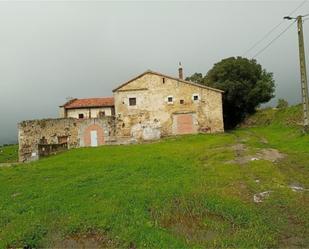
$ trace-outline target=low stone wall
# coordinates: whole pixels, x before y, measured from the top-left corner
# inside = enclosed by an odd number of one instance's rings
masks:
[[[115,143],[115,122],[114,117],[109,117],[107,116],[102,118],[88,119],[83,120],[79,119],[70,118],[48,119],[24,121],[18,124],[18,128],[19,132],[18,136],[19,142],[19,161],[23,162],[27,161],[36,160],[40,157],[39,144],[60,144],[67,143],[67,149],[87,146],[91,146],[91,131],[96,131],[97,139],[97,145],[99,145]]]
[[[48,156],[51,155],[56,154],[60,152],[64,151],[68,149],[67,143],[61,143],[59,144],[38,144],[38,153],[40,157]]]

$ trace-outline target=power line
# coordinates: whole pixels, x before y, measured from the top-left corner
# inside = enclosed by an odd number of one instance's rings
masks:
[[[257,42],[244,53],[243,54],[242,56],[244,56],[258,45],[265,39],[275,30],[280,26],[282,25],[284,21],[281,22],[273,28],[264,36]]]
[[[268,32],[259,40],[251,47],[247,50],[244,52],[242,56],[246,55],[249,52],[253,49],[268,37],[269,37],[269,35],[279,27],[286,21],[282,20],[280,23],[275,26]],[[304,5],[307,1],[308,0],[305,0],[299,4],[289,15],[289,16],[296,12],[296,11]]]
[[[252,58],[255,58],[264,51],[273,43],[283,35],[287,30],[291,28],[296,21],[296,20],[293,22],[278,35],[262,49],[257,52]]]
[[[303,6],[308,0],[305,0],[302,2],[290,13],[288,14],[290,15],[294,14],[297,10]]]

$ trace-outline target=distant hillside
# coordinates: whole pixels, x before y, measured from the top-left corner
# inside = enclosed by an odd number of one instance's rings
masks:
[[[258,111],[253,115],[247,118],[241,126],[242,127],[262,126],[275,125],[281,125],[290,127],[294,127],[301,126],[302,124],[302,107],[301,104],[289,107],[283,109],[271,108],[262,109]]]

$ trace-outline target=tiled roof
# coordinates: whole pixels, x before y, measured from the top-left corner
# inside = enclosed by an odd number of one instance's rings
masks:
[[[106,97],[102,98],[96,98],[78,99],[74,99],[69,101],[62,106],[63,107],[67,109],[83,108],[96,107],[109,107],[114,106],[114,98],[112,97]]]

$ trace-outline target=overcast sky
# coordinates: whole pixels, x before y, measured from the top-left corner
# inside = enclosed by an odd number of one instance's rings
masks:
[[[177,65],[180,60],[183,64],[185,76],[198,72],[206,73],[215,63],[226,57],[241,55],[270,30],[281,22],[283,17],[295,9],[303,1],[246,1],[148,2],[63,1],[0,1],[0,144],[15,142],[17,138],[17,124],[20,120],[53,117],[57,117],[59,105],[64,103],[68,96],[80,98],[91,97],[111,96],[113,88],[134,76],[150,69],[174,76],[177,76]],[[276,80],[276,98],[285,98],[291,103],[300,102],[300,93],[297,30],[295,25],[256,58],[266,70],[273,72]],[[251,57],[289,25],[291,21],[286,21],[267,39],[246,56]],[[295,14],[309,14],[309,3],[305,3]],[[309,21],[304,24],[305,39],[309,47]],[[274,99],[270,104],[276,103]],[[307,56],[309,52],[306,48]]]

